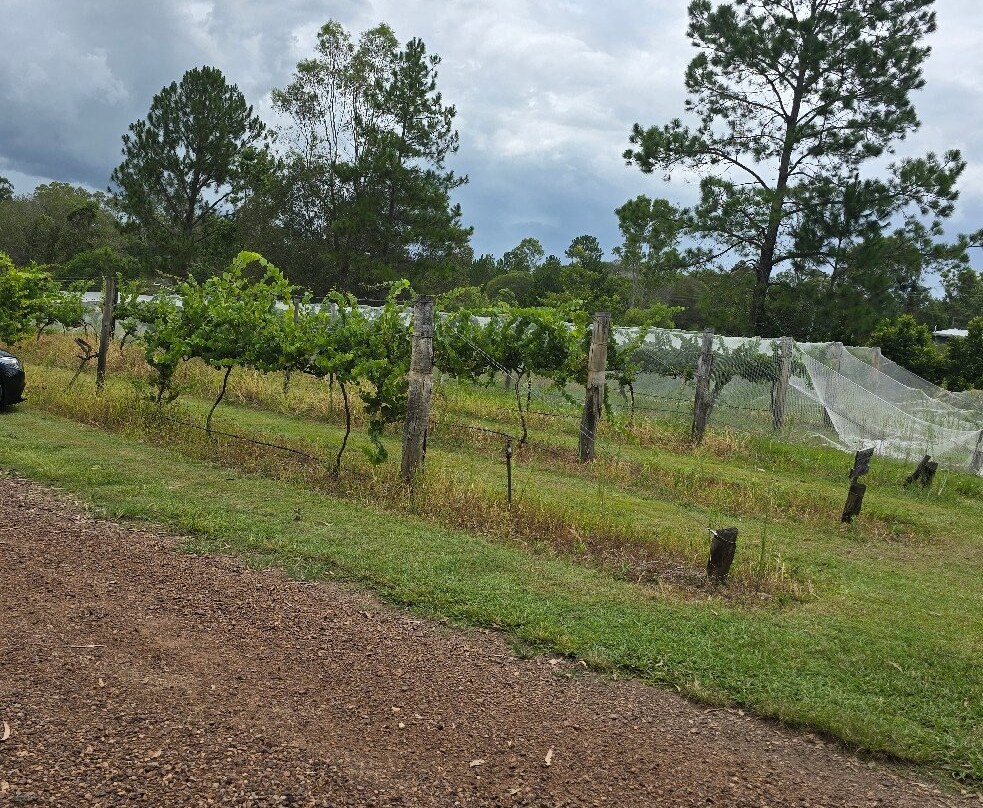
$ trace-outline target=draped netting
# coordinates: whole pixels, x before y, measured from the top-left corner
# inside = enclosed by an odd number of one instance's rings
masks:
[[[878,454],[914,461],[929,453],[949,466],[983,473],[983,406],[971,396],[942,389],[883,356],[876,349],[848,347],[835,343],[796,343],[789,339],[742,338],[714,336],[710,384],[711,424],[743,430],[768,429],[792,438],[816,439],[849,451],[874,446]],[[696,370],[703,334],[669,329],[651,329],[634,356],[641,369],[633,389],[638,409],[685,414],[692,411]],[[616,329],[616,338],[624,344],[638,333],[636,329]]]

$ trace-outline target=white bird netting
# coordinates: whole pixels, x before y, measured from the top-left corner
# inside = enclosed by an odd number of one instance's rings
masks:
[[[878,454],[905,460],[918,460],[927,453],[951,466],[983,473],[983,407],[970,396],[941,389],[883,356],[876,349],[845,347],[837,343],[796,343],[790,340],[714,336],[710,381],[711,423],[749,431],[757,427],[778,431],[787,436],[817,439],[848,451],[874,446]],[[692,412],[696,368],[702,342],[701,333],[659,329],[651,331],[635,355],[642,368],[634,388],[640,408],[685,413]],[[616,339],[623,344],[638,332],[633,329],[616,329]]]

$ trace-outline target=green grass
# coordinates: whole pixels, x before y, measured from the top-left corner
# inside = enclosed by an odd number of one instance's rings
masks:
[[[975,780],[983,773],[978,732],[983,719],[978,664],[980,656],[978,605],[978,554],[966,547],[934,563],[837,559],[842,593],[783,609],[737,609],[716,598],[682,602],[559,557],[495,542],[321,495],[303,486],[279,483],[190,460],[127,438],[106,435],[51,416],[22,410],[6,414],[0,422],[0,465],[69,490],[115,518],[151,520],[195,537],[189,544],[194,550],[231,552],[308,577],[333,576],[360,582],[392,601],[465,623],[498,627],[538,649],[577,656],[600,668],[623,670],[710,702],[738,702],[768,716],[827,732],[850,745],[949,770]]]
[[[192,536],[192,549],[231,552],[308,577],[354,580],[394,602],[463,623],[500,627],[523,646],[576,656],[602,669],[627,672],[709,702],[740,704],[762,714],[826,733],[848,745],[946,771],[969,784],[983,783],[983,682],[978,665],[983,656],[983,486],[978,478],[952,473],[930,492],[900,488],[906,467],[876,458],[863,516],[852,527],[838,524],[850,457],[832,450],[712,431],[704,449],[686,447],[677,424],[651,421],[630,432],[609,424],[601,438],[602,461],[586,468],[571,460],[577,432],[562,420],[534,416],[531,447],[517,457],[516,490],[523,508],[542,517],[521,534],[502,508],[504,476],[499,440],[449,429],[450,422],[510,427],[509,403],[500,390],[445,385],[436,402],[438,424],[428,449],[426,486],[436,505],[393,497],[399,435],[387,439],[393,459],[374,469],[359,455],[359,432],[338,493],[286,462],[264,462],[177,432],[170,444],[134,416],[129,383],[114,380],[99,401],[85,379],[67,396],[64,371],[32,364],[33,401],[48,414],[24,407],[0,416],[0,466],[71,490],[112,516],[155,521]],[[302,379],[285,399],[277,379],[245,377],[219,411],[217,426],[330,455],[341,436],[336,418],[314,399],[325,392]],[[638,585],[613,566],[598,563],[569,540],[553,541],[562,532],[626,537],[696,574],[705,561],[707,524],[741,527],[736,567],[744,589]],[[201,372],[185,403],[185,416],[202,420],[211,373]],[[112,427],[114,435],[54,416],[55,411]]]

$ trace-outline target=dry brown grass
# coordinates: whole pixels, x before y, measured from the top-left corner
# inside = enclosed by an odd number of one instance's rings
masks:
[[[463,478],[458,467],[442,467],[432,459],[414,486],[407,486],[399,477],[395,464],[377,468],[356,453],[348,455],[341,476],[332,476],[333,457],[321,457],[322,448],[310,443],[253,433],[238,439],[218,433],[208,438],[179,405],[161,409],[132,392],[116,388],[97,396],[87,384],[66,391],[62,386],[68,374],[65,370],[32,381],[34,404],[50,412],[105,429],[126,433],[201,461],[217,463],[264,477],[303,482],[314,489],[377,507],[380,503],[395,511],[500,541],[516,542],[540,552],[555,552],[608,570],[616,575],[699,599],[711,592],[730,600],[753,603],[779,593],[799,598],[810,596],[810,587],[780,571],[756,569],[750,565],[736,565],[726,587],[714,586],[705,578],[705,549],[685,548],[639,535],[631,519],[611,513],[586,513],[579,509],[549,504],[529,495],[518,498],[509,509],[503,492],[479,477]],[[490,452],[496,447],[496,436],[478,433],[473,444]],[[283,445],[287,451],[251,443],[249,438]],[[581,472],[584,468],[571,456],[562,463]],[[520,449],[520,459],[527,459],[537,450],[527,446]]]

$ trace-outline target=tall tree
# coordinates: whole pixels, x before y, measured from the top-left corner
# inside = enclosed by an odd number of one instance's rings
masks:
[[[9,179],[1,175],[0,176],[0,202],[6,201],[13,198],[13,186]]]
[[[976,316],[967,323],[968,335],[964,338],[956,338],[950,341],[948,348],[948,357],[947,388],[955,390],[974,389],[983,391],[983,316]]]
[[[145,243],[149,258],[161,272],[184,276],[196,268],[209,272],[227,263],[234,248],[228,241],[230,230],[228,217],[242,202],[267,166],[267,138],[265,127],[236,85],[229,85],[219,69],[207,66],[186,71],[180,82],[173,82],[154,96],[147,118],[131,124],[123,139],[123,162],[112,172],[116,205]]]
[[[622,244],[614,249],[624,269],[633,281],[633,305],[647,305],[652,302],[654,291],[672,280],[680,272],[707,256],[700,251],[680,248],[679,241],[685,229],[688,211],[679,209],[664,199],[651,199],[643,194],[615,209],[623,239]]]
[[[943,280],[945,294],[943,303],[946,320],[937,324],[940,328],[955,327],[965,328],[969,321],[983,312],[983,276],[971,267],[966,266],[945,274]]]
[[[305,277],[287,261],[282,261],[293,279],[316,288],[336,287],[358,289],[399,276],[411,278],[418,288],[438,289],[450,284],[467,262],[470,230],[460,224],[460,207],[450,202],[450,193],[468,180],[446,169],[445,162],[458,148],[458,135],[453,126],[456,108],[445,104],[437,86],[438,56],[428,55],[423,41],[414,38],[401,48],[390,27],[382,24],[363,33],[356,44],[342,25],[331,20],[319,32],[315,58],[300,61],[290,86],[273,92],[273,104],[290,122],[281,132],[289,148],[280,178],[271,195],[280,238],[297,246],[315,275]]]
[[[919,125],[909,94],[923,86],[922,66],[930,50],[922,40],[937,27],[931,0],[739,0],[714,6],[710,0],[691,0],[687,35],[699,51],[686,70],[687,110],[699,120],[694,130],[678,119],[661,127],[634,126],[625,158],[647,172],[680,168],[704,174],[692,230],[731,254],[754,262],[756,277],[750,312],[750,329],[763,329],[766,298],[774,270],[792,261],[813,262],[830,271],[839,255],[898,217],[934,216],[935,222],[951,213],[956,181],[965,166],[958,152],[901,160],[889,166],[887,179],[866,183],[859,176],[861,166],[886,154]]]
[[[527,237],[522,239],[517,246],[503,254],[501,262],[501,268],[503,272],[519,272],[534,273],[541,265],[545,257],[545,251],[540,241],[533,237]]]
[[[612,263],[604,260],[603,251],[596,237],[589,235],[581,235],[573,239],[564,253],[570,262],[562,267],[563,292],[553,297],[556,302],[579,301],[587,312],[607,312],[617,315],[626,310],[630,297],[630,284],[627,279],[616,274]]]

